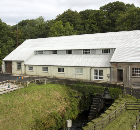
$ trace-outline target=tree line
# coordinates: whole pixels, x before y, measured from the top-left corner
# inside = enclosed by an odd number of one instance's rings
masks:
[[[45,21],[45,20],[41,15],[38,19],[23,20],[18,23],[18,43],[19,45],[25,41],[27,39],[43,38],[50,37],[64,36],[71,35],[90,34],[97,33],[114,32],[119,31],[140,30],[140,8],[135,6],[134,4],[126,4],[122,2],[117,1],[115,2],[109,3],[105,5],[100,7],[99,10],[95,10],[89,9],[82,11],[79,12],[69,9],[65,11],[61,14],[57,15],[55,19]],[[17,47],[17,25],[10,26],[5,23],[0,19],[0,63],[1,65],[1,60],[13,50]]]

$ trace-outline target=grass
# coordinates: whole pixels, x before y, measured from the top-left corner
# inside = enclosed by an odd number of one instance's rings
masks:
[[[64,86],[56,84],[48,84],[46,85],[36,85],[38,86],[30,85],[28,87],[9,93],[1,95],[0,96],[0,130],[27,130],[31,128],[35,128],[36,124],[36,121],[43,119],[45,118],[43,117],[49,117],[49,115],[53,112],[57,112],[62,114],[60,115],[64,115],[66,112],[66,108],[71,107],[71,104],[72,96],[78,95],[78,93],[73,91],[70,89]],[[50,123],[48,120],[48,124],[47,128],[52,127],[51,125],[54,125],[50,119]]]
[[[138,110],[128,110],[126,111],[121,115],[117,118],[104,129],[102,130],[130,130],[132,129],[132,125],[134,124],[136,120],[136,116],[138,115]],[[94,123],[96,123],[100,121],[101,120],[109,114],[113,112],[113,111],[119,107],[127,101],[138,101],[135,98],[129,95],[126,96],[122,98],[120,98],[116,100],[115,101],[102,115],[88,123],[88,125],[82,129],[86,130],[90,127],[94,125]]]

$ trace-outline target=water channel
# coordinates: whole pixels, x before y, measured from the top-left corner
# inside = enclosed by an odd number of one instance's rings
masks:
[[[82,113],[78,114],[77,118],[74,120],[72,120],[72,126],[69,130],[82,130],[82,127],[86,126],[86,125],[88,122],[88,116],[90,111],[83,111]],[[105,107],[100,111],[102,112],[98,113],[98,117],[99,116],[105,112],[107,108],[108,109],[111,105],[112,104],[105,104]],[[68,130],[66,128],[60,128],[62,129],[58,129],[61,130]]]

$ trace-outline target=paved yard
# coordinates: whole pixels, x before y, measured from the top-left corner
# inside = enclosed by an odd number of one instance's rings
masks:
[[[28,81],[40,78],[44,78],[42,77],[31,77],[25,76],[24,75],[22,80],[21,78],[22,76],[17,76],[10,74],[6,74],[0,73],[0,82],[6,81],[9,80],[17,80],[21,82],[24,82],[28,80]]]
[[[10,74],[6,74],[0,73],[0,82],[2,82],[8,80],[15,80],[20,77],[18,76],[14,76]]]

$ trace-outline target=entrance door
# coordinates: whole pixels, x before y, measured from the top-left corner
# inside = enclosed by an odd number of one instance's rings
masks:
[[[119,82],[123,82],[123,70],[122,69],[118,69],[117,72],[117,81]]]
[[[12,73],[12,61],[6,61],[5,64],[5,72],[8,73]]]

